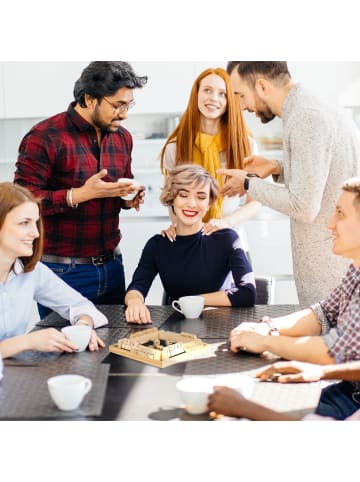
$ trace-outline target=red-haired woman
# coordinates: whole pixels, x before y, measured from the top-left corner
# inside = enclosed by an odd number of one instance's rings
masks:
[[[164,174],[177,165],[191,162],[201,165],[217,180],[220,188],[224,182],[223,177],[217,174],[217,169],[223,167],[242,168],[244,158],[250,155],[256,148],[254,141],[250,138],[248,130],[244,121],[239,102],[231,87],[230,79],[226,71],[221,68],[209,68],[202,72],[195,81],[192,88],[188,105],[180,120],[179,124],[169,136],[161,153],[161,168]],[[237,196],[224,198],[220,196],[204,218],[205,224],[203,230],[203,234],[210,234],[218,229],[225,228],[231,228],[237,231],[242,241],[244,250],[248,251],[245,234],[241,224],[256,215],[261,206],[259,202],[251,200],[247,194],[243,200]],[[175,239],[176,231],[176,218],[170,213],[173,225],[165,232],[171,240]]]

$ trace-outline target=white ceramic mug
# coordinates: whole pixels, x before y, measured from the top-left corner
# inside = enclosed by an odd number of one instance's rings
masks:
[[[55,404],[59,409],[64,411],[77,409],[80,405],[84,397],[90,390],[92,386],[91,380],[80,375],[72,374],[65,374],[52,377],[47,380],[48,389],[52,399]]]
[[[213,390],[213,385],[211,379],[198,377],[190,377],[188,378],[184,378],[177,383],[176,386],[179,391],[181,399],[187,412],[191,414],[200,414],[205,413],[209,410],[207,408],[209,395]]]
[[[125,183],[129,183],[129,182],[138,187],[141,187],[140,183],[134,179],[130,178],[120,178],[119,177],[118,182]],[[139,190],[136,190],[124,196],[122,196],[120,197],[124,200],[133,200],[136,196],[138,194]]]
[[[201,296],[186,296],[184,297],[180,297],[179,299],[172,302],[172,307],[177,311],[183,314],[185,318],[194,319],[199,317],[204,307],[204,298]]]
[[[91,326],[79,325],[74,325],[70,326],[66,326],[61,330],[64,335],[77,347],[77,351],[81,352],[85,350],[89,343],[92,330]]]

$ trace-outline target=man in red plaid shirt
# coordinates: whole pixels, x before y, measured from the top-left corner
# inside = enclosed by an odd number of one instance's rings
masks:
[[[74,100],[65,112],[53,116],[38,123],[25,135],[20,144],[14,182],[26,187],[42,200],[42,212],[45,230],[44,253],[42,260],[67,283],[93,302],[99,304],[122,304],[125,290],[125,279],[121,253],[118,246],[120,241],[119,216],[121,209],[139,208],[143,202],[144,186],[134,186],[129,182],[118,182],[118,178],[134,178],[131,169],[132,136],[120,123],[127,118],[127,112],[134,104],[133,89],[146,85],[147,77],[138,77],[129,63],[118,61],[97,61],[89,64],[74,85]],[[137,192],[136,197],[131,201],[120,198],[132,192]],[[44,317],[49,311],[39,305],[40,316]]]

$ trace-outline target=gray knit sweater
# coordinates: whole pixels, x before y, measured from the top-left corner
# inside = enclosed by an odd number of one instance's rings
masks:
[[[266,180],[251,179],[249,194],[253,198],[291,218],[291,240],[294,277],[300,304],[304,308],[324,298],[339,284],[347,269],[349,261],[333,254],[332,249],[331,233],[326,227],[327,222],[334,212],[336,202],[340,195],[342,182],[352,176],[360,175],[360,147],[356,137],[354,126],[342,117],[341,113],[330,109],[305,91],[300,84],[296,84],[285,99],[282,108],[283,132],[283,148],[282,173],[274,184]]]

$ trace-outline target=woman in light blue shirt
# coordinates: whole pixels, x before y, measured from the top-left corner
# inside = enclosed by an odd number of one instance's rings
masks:
[[[88,300],[64,282],[49,269],[39,261],[42,253],[43,237],[43,231],[40,216],[40,200],[36,199],[28,190],[18,185],[6,182],[0,184],[0,352],[3,358],[9,357],[26,350],[35,350],[47,352],[72,352],[77,349],[60,331],[52,328],[26,333],[27,326],[31,316],[34,301],[50,308],[55,311],[73,324],[88,325],[95,328],[108,324],[106,317]],[[92,351],[105,346],[93,329],[88,348]]]

